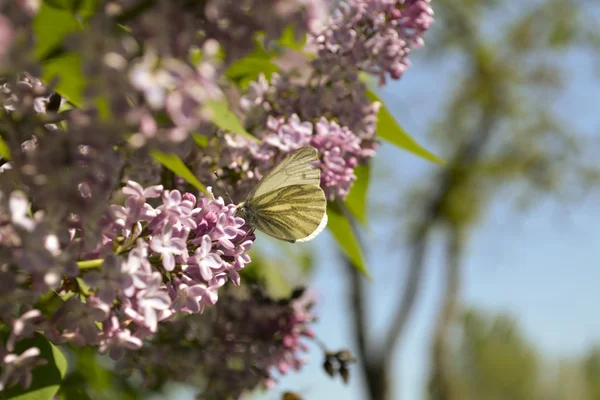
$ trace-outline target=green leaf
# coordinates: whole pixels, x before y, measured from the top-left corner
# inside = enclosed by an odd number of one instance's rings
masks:
[[[80,29],[82,25],[76,16],[71,12],[67,10],[54,7],[46,2],[43,2],[33,21],[32,26],[36,36],[36,46],[34,54],[39,59],[45,58],[49,53],[53,53],[58,46],[59,48],[67,35]]]
[[[380,138],[384,139],[397,146],[428,160],[439,164],[444,165],[446,162],[424,148],[413,139],[398,123],[378,96],[374,92],[367,88],[367,97],[372,101],[377,101],[381,103],[381,107],[378,114],[377,134]]]
[[[81,60],[79,55],[72,53],[68,53],[52,59],[43,63],[43,73],[42,80],[46,83],[50,83],[53,79],[57,79],[58,83],[56,86],[56,90],[59,94],[78,107],[83,106],[83,90],[85,89],[87,82],[81,67]]]
[[[197,133],[193,133],[192,136],[195,143],[201,148],[206,148],[208,145],[209,144],[209,140],[207,136]]]
[[[55,78],[58,82],[56,89],[58,93],[77,106],[81,106],[83,101],[82,94],[86,84],[86,79],[83,74],[80,56],[74,53],[67,53],[62,46],[64,39],[68,34],[79,31],[82,27],[81,15],[89,16],[95,6],[95,0],[80,0],[75,5],[74,0],[56,0],[51,2],[43,2],[33,22],[33,27],[36,37],[36,47],[34,53],[37,59],[42,61],[43,74],[42,79],[46,84],[51,83]],[[80,16],[75,15],[69,8],[78,7],[77,11],[81,11]]]
[[[370,274],[364,261],[361,248],[352,226],[336,203],[329,202],[327,207],[328,223],[328,227],[335,239],[346,255],[352,262],[355,267],[366,277],[370,279]]]
[[[225,73],[226,77],[234,81],[239,82],[242,80],[253,81],[257,79],[260,74],[264,74],[268,80],[271,78],[272,74],[278,71],[278,67],[270,61],[270,58],[244,57],[244,58],[234,61],[230,66]]]
[[[55,346],[40,334],[36,333],[34,338],[23,340],[17,343],[15,352],[19,354],[32,347],[37,347],[40,351],[39,357],[48,361],[45,365],[32,369],[32,382],[29,388],[25,390],[18,384],[6,390],[2,393],[3,399],[18,400],[50,400],[58,392],[61,383],[67,371],[67,361],[60,349]]]
[[[236,83],[238,87],[243,89],[247,87],[250,82],[257,80],[260,74],[264,74],[267,79],[270,79],[273,73],[278,71],[278,66],[271,62],[276,54],[272,51],[267,51],[261,42],[255,39],[255,49],[247,55],[237,60],[234,60],[225,72],[225,76],[230,80]]]
[[[66,10],[83,17],[88,17],[94,14],[97,9],[98,5],[98,0],[44,0],[44,3],[53,7],[57,9]]]
[[[367,225],[367,197],[369,184],[370,170],[370,164],[358,165],[354,170],[354,172],[357,178],[352,187],[345,201],[345,205],[355,218],[362,224]]]
[[[63,382],[60,389],[58,395],[61,400],[92,400],[88,393],[85,390],[85,379],[81,374],[77,373],[71,373]]]
[[[151,153],[152,157],[166,168],[182,178],[204,194],[208,196],[208,192],[206,188],[187,167],[177,155],[164,153],[154,149]]]
[[[11,159],[11,153],[9,148],[5,141],[0,137],[0,157],[2,157],[2,159],[6,161]]]
[[[286,27],[282,33],[281,37],[275,42],[280,45],[294,50],[302,51],[304,48],[308,37],[304,34],[300,37],[300,40],[297,40],[296,33],[296,29],[294,25],[295,24],[291,24]]]
[[[125,400],[141,398],[126,380],[123,375],[109,369],[105,367],[107,359],[107,357],[98,356],[97,349],[88,348],[72,348],[70,352],[73,362],[73,372],[69,374],[61,386],[61,390],[58,394],[65,400],[83,400],[87,399],[104,400],[114,399]],[[81,396],[77,395],[81,392]]]
[[[206,104],[212,112],[212,122],[222,129],[239,134],[255,142],[260,142],[258,139],[245,130],[237,116],[232,112],[230,110],[227,101],[211,101]]]

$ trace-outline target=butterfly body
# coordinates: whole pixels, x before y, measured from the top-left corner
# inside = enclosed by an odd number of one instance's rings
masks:
[[[315,148],[309,146],[305,146],[291,153],[263,177],[247,197],[245,201],[237,206],[237,215],[243,218],[250,226],[278,239],[293,243],[309,241],[318,235],[325,227],[327,223],[326,204],[326,197],[319,185],[320,181],[320,170],[313,165],[318,159],[318,154]]]

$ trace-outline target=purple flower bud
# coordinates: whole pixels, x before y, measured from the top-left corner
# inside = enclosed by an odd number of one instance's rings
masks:
[[[14,346],[17,341],[21,339],[31,337],[37,328],[39,330],[39,323],[45,320],[40,311],[35,308],[24,313],[12,322],[12,330],[6,344],[7,351],[14,351]]]
[[[31,370],[35,367],[45,364],[47,361],[43,359],[39,359],[40,351],[38,348],[33,347],[26,350],[21,355],[13,354],[7,354],[3,356],[0,365],[2,370],[2,374],[0,377],[0,391],[17,383],[26,389],[31,385],[32,377]]]
[[[142,347],[143,343],[140,338],[132,335],[129,329],[121,327],[118,318],[113,314],[108,319],[103,322],[103,331],[100,335],[100,342],[99,351],[102,355],[108,351],[112,359],[117,360],[123,358],[126,350],[136,350]]]

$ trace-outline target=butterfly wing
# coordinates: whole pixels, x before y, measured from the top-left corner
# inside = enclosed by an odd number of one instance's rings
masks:
[[[326,198],[322,189],[318,185],[297,184],[278,188],[255,197],[248,202],[248,208],[252,210],[254,223],[259,230],[273,237],[290,242],[306,242],[316,237],[327,226]]]
[[[304,146],[288,155],[276,166],[267,173],[248,196],[246,202],[250,201],[254,198],[263,195],[276,189],[294,185],[314,185],[318,186],[320,183],[320,169],[314,167],[312,164],[318,160],[318,152],[313,146]]]

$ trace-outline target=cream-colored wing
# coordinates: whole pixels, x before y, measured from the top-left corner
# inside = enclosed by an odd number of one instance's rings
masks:
[[[313,146],[304,146],[288,155],[276,166],[265,175],[258,183],[251,193],[247,197],[246,202],[276,189],[294,185],[314,185],[319,186],[320,182],[320,169],[312,165],[318,160],[318,152]]]
[[[252,211],[254,224],[256,228],[265,233],[278,239],[290,242],[306,242],[316,237],[327,226],[326,201],[325,194],[319,186],[311,185],[293,185],[276,189],[250,200],[247,206]]]

